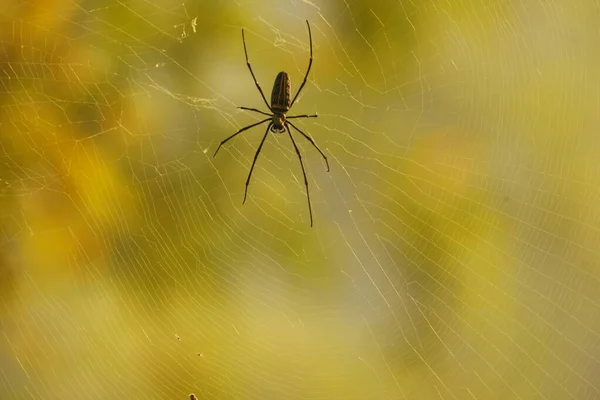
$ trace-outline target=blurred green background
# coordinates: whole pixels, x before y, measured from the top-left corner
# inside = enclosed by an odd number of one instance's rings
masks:
[[[345,0],[317,1],[146,1],[3,0],[0,17],[0,399],[186,399],[192,391],[200,399],[588,399],[600,398],[600,29],[600,5],[593,0],[429,2]],[[242,207],[244,181],[265,127],[244,132],[212,157],[219,142],[242,127],[262,119],[236,106],[265,108],[245,64],[240,30],[244,28],[251,63],[268,98],[276,73],[289,71],[295,91],[308,65],[307,18],[311,22],[315,59],[309,80],[291,114],[320,113],[317,119],[297,120],[328,155],[332,171],[327,174],[319,154],[299,135],[312,196],[315,226],[310,229],[304,186],[298,160],[287,135],[269,135],[255,169],[247,203]]]

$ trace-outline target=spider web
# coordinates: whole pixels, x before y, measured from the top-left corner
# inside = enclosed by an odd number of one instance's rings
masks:
[[[186,399],[191,391],[200,399],[590,399],[600,397],[599,164],[598,136],[600,100],[598,5],[595,1],[514,2],[298,1],[189,2],[155,1],[13,1],[4,2],[0,14],[0,201],[1,230],[0,399]],[[296,121],[327,154],[332,170],[327,173],[319,153],[297,133],[310,185],[315,224],[311,229],[300,165],[287,135],[270,134],[257,162],[245,206],[241,205],[246,177],[265,126],[242,133],[211,157],[219,141],[263,116],[236,109],[237,105],[265,109],[244,62],[240,31],[244,27],[250,60],[267,98],[276,73],[288,70],[294,91],[306,70],[309,56],[305,19],[311,22],[315,59],[309,80],[290,114],[319,113],[319,118]]]

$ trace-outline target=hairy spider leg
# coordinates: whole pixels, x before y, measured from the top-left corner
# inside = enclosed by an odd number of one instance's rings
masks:
[[[305,85],[312,65],[313,59],[312,41],[312,37],[310,27],[308,20],[306,20],[309,35],[310,51],[310,58],[307,71],[305,75],[302,83],[299,88],[290,105],[290,110],[293,105],[301,91]]]
[[[239,109],[256,112],[261,114],[264,115],[273,117],[272,116],[274,115],[266,113],[260,110],[254,108],[250,108],[241,106],[242,107],[238,107]]]
[[[326,164],[327,170],[328,173],[330,170],[329,164],[327,158],[323,152],[314,141],[311,137],[306,134],[292,123],[293,122],[287,121],[285,122],[290,125],[306,138],[318,151],[322,156],[323,157]]]
[[[314,114],[310,115],[305,114],[303,115],[298,115],[290,116],[286,116],[286,119],[301,118],[314,118],[318,117],[318,114]]]
[[[270,118],[268,118],[253,124],[249,125],[239,130],[238,131],[222,141],[220,143],[218,147],[213,155],[214,158],[223,144],[232,139],[236,136],[244,131],[261,124],[270,120]]]
[[[253,171],[254,168],[258,157],[271,127],[272,123],[269,123],[258,148],[256,152],[246,181],[245,188],[244,198],[242,204],[242,205],[245,204],[246,199],[248,190],[248,188]]]
[[[301,154],[298,148],[289,128],[286,123],[285,127],[286,127],[289,136],[292,142],[300,163],[303,175],[307,198],[310,218],[310,222],[311,228],[313,225],[313,220],[312,209],[309,190],[308,183],[303,163]]]
[[[242,28],[242,34],[244,50],[245,54],[246,62],[251,74],[255,84],[259,91],[268,109],[272,111],[271,107],[270,107],[262,90],[254,74],[249,61],[247,52],[245,38],[244,31]]]

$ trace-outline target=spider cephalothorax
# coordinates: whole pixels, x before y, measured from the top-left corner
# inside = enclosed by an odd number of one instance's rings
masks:
[[[272,133],[282,133],[286,131],[285,126],[286,122],[286,118],[285,114],[279,114],[277,113],[273,115],[272,120],[272,125],[270,129]]]
[[[255,154],[246,183],[243,204],[245,203],[249,184],[256,161],[268,134],[269,130],[274,133],[282,133],[287,131],[299,160],[303,174],[307,197],[311,227],[313,224],[313,218],[307,179],[301,155],[289,128],[288,124],[297,131],[313,145],[317,149],[324,159],[327,167],[327,171],[329,171],[329,166],[327,158],[321,150],[312,139],[293,124],[289,119],[300,118],[316,118],[318,114],[308,115],[300,115],[288,116],[286,115],[293,105],[301,91],[305,85],[311,68],[313,59],[312,50],[312,39],[309,22],[306,21],[308,29],[310,46],[310,57],[307,71],[303,81],[294,97],[290,101],[291,95],[291,83],[289,75],[284,71],[280,72],[275,79],[272,91],[271,100],[271,106],[267,101],[261,88],[256,79],[248,59],[247,51],[245,41],[244,31],[242,28],[242,36],[246,60],[246,62],[255,84],[261,95],[271,114],[259,110],[254,108],[238,107],[241,109],[255,112],[270,117],[256,123],[246,126],[222,141],[219,145],[214,154],[215,156],[222,145],[242,132],[251,128],[270,121],[263,137]]]

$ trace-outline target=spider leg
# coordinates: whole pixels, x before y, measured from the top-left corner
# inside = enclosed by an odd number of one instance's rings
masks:
[[[254,74],[249,61],[246,46],[244,32],[242,28],[242,32],[243,44],[245,53],[246,63],[249,69],[255,84],[259,91],[268,109],[272,111],[271,107],[270,107],[260,86]]]
[[[312,43],[312,39],[310,27],[308,20],[306,22],[307,24],[309,36],[310,48],[310,58],[307,71],[304,77],[304,79],[298,90],[291,103],[289,108],[291,109],[298,96],[305,85],[307,80],[307,78],[311,68],[313,60]]]
[[[242,204],[245,204],[246,199],[248,190],[249,183],[258,157],[262,148],[263,145],[269,132],[269,130],[273,123],[269,123],[259,146],[255,154],[249,173],[245,186],[245,190],[244,197]]]
[[[289,136],[292,142],[300,163],[304,179],[304,182],[306,190],[308,204],[310,219],[310,224],[312,228],[313,224],[313,218],[308,183],[301,155],[299,150],[289,128],[286,123],[286,128]]]
[[[228,137],[222,141],[220,143],[213,156],[214,157],[217,153],[223,144],[224,144],[228,141],[244,131],[253,127],[261,124],[269,120],[271,118],[268,118],[253,124],[247,126],[239,130],[235,133]]]
[[[316,114],[310,115],[306,115],[307,114],[303,115],[287,116],[286,115],[286,119],[301,118],[315,118],[319,116]]]
[[[324,159],[325,162],[327,167],[327,172],[331,171],[330,170],[330,169],[327,157],[325,155],[311,137],[310,137],[289,121],[287,121],[287,124],[289,124],[301,134],[317,149]]]
[[[272,117],[272,114],[269,114],[254,108],[242,107],[237,107],[240,109],[250,111],[256,112],[264,115]]]

